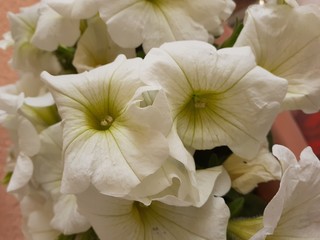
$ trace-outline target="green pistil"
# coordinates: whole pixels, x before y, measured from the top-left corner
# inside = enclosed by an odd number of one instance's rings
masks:
[[[202,109],[206,107],[206,100],[205,98],[195,94],[194,96],[193,94],[193,99],[194,107],[198,109]]]

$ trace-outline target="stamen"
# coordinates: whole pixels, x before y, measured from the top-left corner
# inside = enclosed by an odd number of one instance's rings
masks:
[[[109,115],[107,116],[102,120],[101,120],[100,124],[102,124],[100,125],[104,127],[109,126],[111,125],[114,119]]]

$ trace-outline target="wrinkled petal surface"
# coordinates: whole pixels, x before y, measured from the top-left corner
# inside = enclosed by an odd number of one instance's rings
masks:
[[[320,55],[318,50],[320,47],[320,29],[318,26],[320,23],[320,5],[310,4],[302,6],[292,7],[288,5],[267,5],[262,6],[256,5],[248,9],[244,28],[234,46],[250,46],[255,54],[258,65],[268,70],[279,77],[285,78],[288,82],[288,90],[282,106],[283,110],[302,110],[307,113],[317,112],[320,107],[320,87],[319,80],[320,72],[319,68],[320,60]]]

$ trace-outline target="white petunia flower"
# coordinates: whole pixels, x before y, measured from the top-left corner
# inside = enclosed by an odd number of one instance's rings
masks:
[[[243,194],[246,194],[253,190],[259,183],[266,182],[273,180],[279,180],[282,175],[281,163],[271,153],[268,148],[268,144],[264,144],[259,151],[256,157],[250,160],[244,159],[234,154],[231,155],[223,164],[230,176],[232,180],[232,187],[239,192]]]
[[[180,207],[167,205],[157,201],[153,201],[149,207],[137,202],[121,199],[103,195],[98,192],[92,187],[77,196],[80,212],[89,219],[89,220],[100,239],[109,240],[128,240],[135,239],[139,240],[148,239],[182,239],[187,240],[222,239],[226,239],[226,229],[229,216],[229,209],[222,198],[211,196],[205,204],[201,208],[193,207]]]
[[[320,174],[320,160],[313,154],[311,147],[308,147],[301,152],[300,159],[299,161],[296,160],[293,153],[288,149],[282,146],[274,145],[273,151],[279,159],[283,157],[291,157],[291,159],[283,159],[288,162],[296,161],[296,163],[288,166],[282,178],[279,191],[266,207],[263,219],[264,227],[253,236],[250,240],[272,239],[276,240],[291,239],[307,239],[314,240],[319,239],[320,233],[319,227],[320,221],[320,211],[319,207],[320,195]],[[282,152],[282,154],[276,154]]]
[[[9,13],[8,16],[10,22],[11,34],[14,41],[14,51],[12,61],[12,66],[16,69],[22,71],[31,72],[38,75],[41,71],[45,70],[53,74],[59,73],[61,69],[61,66],[56,57],[53,53],[39,49],[31,43],[31,40],[36,28],[37,22],[39,18],[39,14],[40,4],[35,4],[30,7],[24,8],[17,14]]]
[[[278,76],[284,78],[288,81],[288,91],[282,105],[283,110],[291,110],[300,109],[307,113],[317,112],[320,108],[320,71],[319,67],[320,61],[320,53],[316,50],[320,48],[320,28],[318,27],[320,23],[320,5],[311,4],[302,6],[277,5],[267,4],[262,6],[256,5],[249,8],[247,12],[243,29],[234,46],[250,46],[256,57],[257,64]]]
[[[120,54],[125,54],[129,58],[136,57],[135,49],[126,49],[122,48],[115,44],[108,34],[105,23],[98,17],[88,20],[88,26],[78,42],[76,50],[73,61],[73,64],[76,68],[78,72],[82,72],[86,70],[90,70],[101,65],[104,65],[113,61]]]
[[[279,106],[287,90],[286,81],[273,75],[256,65],[253,54],[249,47],[224,49],[217,51],[212,45],[199,41],[182,41],[165,44],[151,50],[144,59],[141,76],[142,80],[151,85],[159,85],[164,88],[168,98],[177,129],[179,135],[186,146],[190,146],[196,149],[210,149],[217,146],[228,145],[235,154],[248,159],[254,157],[257,153],[259,148],[271,126],[273,120],[278,112]]]
[[[163,1],[133,0],[118,1],[114,0],[98,0],[100,16],[106,23],[112,39],[119,45],[126,48],[135,48],[142,44],[146,53],[153,47],[159,47],[162,43],[179,40],[190,40],[213,41],[213,34],[220,34],[222,21],[231,15],[235,5],[232,0],[220,0],[216,1],[200,0],[196,1],[188,0]]]
[[[45,4],[43,4],[39,11],[39,16],[35,30],[34,34],[32,35],[31,42],[32,44],[40,49],[51,52],[57,49],[59,45],[67,46],[70,47],[74,45],[80,36],[80,21],[67,18],[62,16]]]
[[[138,98],[134,97],[137,90],[144,85],[139,78],[139,71],[142,59],[137,58],[127,60],[122,54],[112,63],[81,74],[58,76],[52,76],[47,73],[41,74],[50,89],[56,101],[59,112],[63,120],[63,157],[65,162],[62,186],[63,193],[78,193],[84,191],[91,183],[103,193],[115,196],[122,196],[126,194],[146,177],[158,170],[169,155],[168,141],[163,133],[152,126],[143,116],[151,107],[140,108]],[[158,119],[163,118],[159,112]]]

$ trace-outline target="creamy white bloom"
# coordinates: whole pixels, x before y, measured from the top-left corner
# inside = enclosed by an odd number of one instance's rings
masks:
[[[180,207],[167,205],[157,201],[152,202],[150,206],[146,206],[141,203],[122,199],[106,196],[99,193],[91,186],[87,191],[77,195],[80,212],[88,218],[94,229],[100,238],[106,240],[130,240],[135,239],[139,240],[148,239],[175,239],[196,240],[204,239],[226,239],[226,228],[229,216],[229,209],[222,198],[211,196],[205,204],[201,208],[193,207]]]
[[[31,72],[37,74],[44,70],[46,70],[53,74],[57,74],[61,70],[61,66],[56,57],[53,53],[45,51],[39,49],[31,43],[31,40],[35,30],[39,16],[40,4],[36,4],[29,7],[22,9],[20,13],[16,14],[8,13],[8,17],[10,22],[11,34],[14,41],[14,51],[12,59],[12,66],[16,69],[22,71]]]
[[[251,238],[251,240],[272,239],[276,240],[291,239],[307,239],[314,240],[319,239],[320,233],[319,225],[320,221],[320,211],[319,207],[320,195],[320,190],[319,186],[320,182],[320,160],[313,154],[311,147],[308,147],[301,152],[300,159],[299,161],[296,160],[293,153],[288,149],[282,146],[274,145],[274,153],[278,153],[283,152],[280,155],[276,154],[276,157],[291,157],[291,159],[284,159],[285,161],[290,162],[296,161],[295,163],[288,166],[281,180],[279,191],[266,207],[263,218],[264,227]]]
[[[120,54],[125,54],[129,58],[136,57],[135,49],[125,49],[118,46],[113,41],[110,37],[105,24],[99,17],[97,17],[87,21],[87,27],[85,31],[77,43],[77,46],[73,61],[73,64],[76,68],[78,72],[82,72],[86,70],[90,70],[101,65],[104,65],[113,61]]]
[[[115,196],[122,196],[126,194],[146,177],[158,170],[169,155],[169,151],[167,139],[163,133],[149,124],[148,120],[144,121],[143,112],[148,112],[149,107],[140,107],[138,99],[134,97],[137,90],[144,85],[139,78],[139,71],[142,60],[138,58],[127,60],[122,54],[112,63],[81,74],[58,76],[52,76],[47,73],[41,74],[50,89],[56,101],[59,112],[63,120],[63,157],[65,162],[62,186],[63,193],[77,193],[85,190],[92,182],[101,192]],[[160,112],[157,116],[162,119]]]
[[[74,45],[80,36],[80,21],[64,17],[59,14],[47,5],[43,4],[39,10],[39,16],[35,30],[34,34],[32,35],[31,42],[32,44],[40,49],[48,51],[53,51],[57,49],[59,45],[67,46],[70,47]]]
[[[276,159],[268,149],[268,145],[266,142],[261,148],[258,153],[256,157],[250,160],[244,159],[234,154],[231,155],[223,164],[230,176],[232,180],[232,187],[242,194],[246,194],[253,190],[259,183],[266,182],[273,180],[278,180],[281,178],[282,174],[281,164],[279,160]]]
[[[99,6],[99,12],[101,17],[106,23],[111,37],[118,45],[128,48],[135,48],[142,44],[146,53],[153,47],[158,47],[165,42],[180,40],[190,40],[213,41],[213,34],[221,33],[221,24],[223,20],[230,16],[235,6],[232,0],[220,0],[216,1],[200,0],[196,1],[188,0],[162,1],[158,0],[154,1],[142,0],[126,0],[122,1],[110,0],[98,0]]]
[[[167,43],[158,48],[152,49],[144,59],[141,77],[146,83],[163,87],[168,97],[173,117],[175,121],[178,133],[185,145],[198,149],[210,149],[216,146],[227,145],[238,155],[245,158],[253,158],[257,153],[259,148],[271,126],[274,118],[278,112],[279,106],[286,92],[286,81],[273,75],[256,65],[253,54],[249,47],[224,49],[218,51],[210,44],[199,41],[182,41],[178,42]]]
[[[300,109],[307,113],[317,112],[320,108],[320,71],[319,67],[320,61],[320,55],[317,50],[320,48],[320,28],[318,27],[320,23],[320,5],[310,4],[302,6],[277,5],[267,4],[262,6],[258,5],[253,6],[248,9],[245,20],[244,27],[234,46],[250,46],[256,57],[257,64],[278,76],[284,78],[288,81],[288,91],[282,105],[282,110],[289,110]]]

